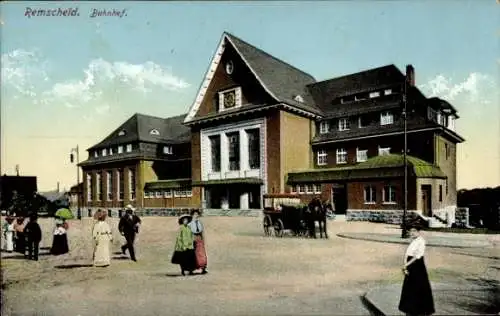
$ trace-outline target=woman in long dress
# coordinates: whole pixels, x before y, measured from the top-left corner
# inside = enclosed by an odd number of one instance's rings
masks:
[[[64,221],[60,220],[61,219],[56,219],[56,227],[53,234],[53,243],[51,249],[51,254],[54,255],[61,255],[65,254],[69,252],[69,249],[67,235],[66,230],[64,227]]]
[[[14,233],[15,231],[13,221],[14,223],[14,218],[13,218],[9,216],[9,217],[6,218],[6,223],[5,223],[3,228],[5,244],[5,250],[10,253],[13,252],[14,248]]]
[[[17,217],[15,224],[14,222],[15,236],[15,251],[24,255],[26,251],[26,240],[24,232],[25,226],[25,219],[22,217]]]
[[[105,220],[107,214],[103,212],[100,212],[98,218],[98,222],[94,225],[93,230],[94,249],[93,258],[93,262],[94,266],[99,267],[105,267],[110,265],[111,257],[111,253],[110,249],[113,238],[111,229],[109,225]]]
[[[424,260],[425,248],[425,239],[420,235],[421,225],[415,224],[410,227],[410,234],[413,240],[408,247],[405,254],[403,268],[404,278],[399,306],[399,310],[407,315],[432,315],[435,311],[432,291]]]
[[[205,246],[205,238],[204,227],[202,223],[199,219],[199,211],[194,209],[191,213],[192,219],[188,225],[193,233],[194,239],[194,249],[196,260],[196,268],[202,270],[202,274],[207,274],[207,256]]]
[[[192,217],[188,215],[184,215],[179,218],[180,229],[177,236],[175,246],[175,250],[171,262],[174,264],[179,264],[181,268],[182,275],[185,275],[185,271],[188,271],[190,275],[193,275],[193,272],[196,268],[196,259],[194,251],[194,241],[193,234],[188,224]]]

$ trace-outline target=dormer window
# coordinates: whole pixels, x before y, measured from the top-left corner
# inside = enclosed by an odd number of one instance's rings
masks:
[[[320,129],[320,134],[325,134],[329,132],[329,125],[328,121],[322,121],[321,123],[320,121],[319,131]]]
[[[150,135],[159,136],[160,134],[158,130],[157,129],[153,129],[150,131]]]
[[[241,107],[242,103],[241,91],[241,87],[237,87],[237,88],[230,89],[223,91],[219,92],[219,99],[220,111],[229,110],[235,108]]]
[[[109,155],[113,155],[113,148],[109,148]]]
[[[304,101],[303,97],[300,95],[298,95],[294,97],[294,100],[300,103],[303,103]]]
[[[384,90],[384,95],[388,95],[392,94],[392,89],[388,89]]]
[[[172,155],[173,153],[173,151],[172,146],[164,146],[163,149],[163,153],[168,155]]]
[[[132,152],[132,144],[127,144],[126,147],[126,152],[129,153],[127,152]]]
[[[118,154],[122,154],[123,152],[123,146],[119,145],[121,146],[118,146]]]
[[[380,92],[376,91],[378,92],[371,92],[369,95],[370,98],[373,98],[380,97]]]
[[[349,119],[347,118],[340,118],[338,122],[338,130],[341,131],[345,131],[350,129]]]
[[[388,112],[382,112],[380,118],[380,125],[386,125],[393,124],[394,120],[393,114],[392,113],[387,111]]]
[[[106,149],[102,149],[102,155],[104,158],[107,154],[107,150]]]
[[[118,136],[124,136],[126,134],[125,130],[121,130],[118,134]]]
[[[97,158],[98,156],[98,151],[96,151],[98,150],[94,151],[94,157]]]

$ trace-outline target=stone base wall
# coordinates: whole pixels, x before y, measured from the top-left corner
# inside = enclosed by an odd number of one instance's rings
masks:
[[[383,223],[394,224],[398,224],[398,225],[402,223],[403,216],[404,210],[362,210],[348,209],[346,215],[346,221],[366,221]],[[410,221],[416,218],[421,215],[421,211],[413,210],[408,210],[406,218]]]
[[[192,209],[190,208],[145,208],[141,209],[137,208],[134,213],[140,217],[149,216],[166,216],[177,217],[183,214],[189,214]],[[199,209],[201,215],[206,216],[243,216],[258,217],[262,214],[262,210],[243,210],[237,209],[233,210],[221,209]],[[98,210],[104,210],[108,212],[108,217],[115,218],[121,216],[125,212],[123,208],[82,208],[82,217],[93,217]],[[75,217],[77,217],[77,209],[73,207],[72,211]]]

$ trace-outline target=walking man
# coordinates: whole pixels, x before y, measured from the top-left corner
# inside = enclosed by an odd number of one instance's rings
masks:
[[[195,209],[191,212],[192,220],[188,225],[193,233],[194,239],[194,246],[196,261],[196,268],[202,270],[202,274],[206,274],[207,264],[207,257],[205,247],[204,229],[203,225],[199,219],[199,211]]]
[[[28,253],[28,259],[38,261],[39,249],[39,245],[42,238],[42,234],[41,229],[37,221],[37,214],[32,214],[29,221],[24,230],[27,243]]]
[[[125,254],[128,248],[131,260],[136,261],[134,246],[135,237],[139,230],[139,225],[140,227],[141,222],[140,218],[134,214],[134,208],[130,204],[125,207],[126,214],[120,219],[119,225],[119,229],[120,233],[124,236],[126,240],[126,244],[121,247],[122,253]]]

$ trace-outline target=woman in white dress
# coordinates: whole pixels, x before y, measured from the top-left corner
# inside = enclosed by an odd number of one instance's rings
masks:
[[[110,265],[111,257],[111,245],[113,238],[111,229],[108,223],[105,222],[106,216],[106,212],[99,212],[98,221],[93,228],[94,251],[93,258],[93,262],[94,266],[99,267],[105,267]]]
[[[407,315],[431,315],[435,313],[434,303],[432,291],[426,267],[424,262],[425,246],[425,239],[420,235],[421,226],[417,223],[410,227],[410,234],[413,240],[409,245],[406,251],[403,263],[403,268],[404,278],[399,306],[399,310]]]
[[[6,223],[5,223],[3,228],[5,241],[5,249],[8,253],[13,252],[14,248],[14,231],[15,233],[14,224],[14,218],[13,218],[9,216],[9,217],[6,218]]]

